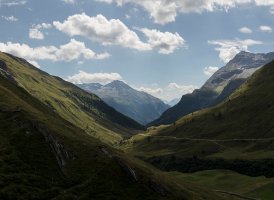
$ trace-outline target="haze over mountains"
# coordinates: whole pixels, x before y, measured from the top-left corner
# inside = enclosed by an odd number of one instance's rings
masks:
[[[259,69],[265,61],[272,59],[274,53],[264,54],[254,54],[242,52],[220,70],[198,91],[197,95],[214,93],[215,97],[212,104],[222,101],[219,105],[195,112],[180,119],[173,124],[150,128],[145,131],[143,126],[113,109],[93,93],[89,93],[57,77],[52,76],[34,67],[23,59],[0,52],[0,153],[1,159],[0,176],[5,182],[0,189],[0,198],[5,199],[16,199],[19,195],[24,199],[75,199],[79,196],[83,199],[134,199],[206,199],[217,200],[234,198],[241,199],[248,197],[271,199],[274,180],[267,179],[249,187],[248,191],[239,191],[240,195],[229,192],[234,190],[224,184],[222,189],[226,191],[215,190],[219,187],[212,184],[212,188],[186,181],[179,172],[196,172],[202,170],[229,169],[235,172],[229,172],[232,177],[225,177],[235,185],[238,176],[236,172],[248,175],[248,182],[254,183],[254,176],[274,177],[273,165],[274,143],[273,103],[274,75],[274,61]],[[111,95],[122,96],[132,101],[136,98],[140,101],[149,99],[149,102],[161,101],[144,93],[140,96],[131,88],[121,81],[114,81],[106,86],[91,84],[96,89],[103,90],[105,86]],[[175,177],[173,172],[162,172],[143,162],[139,158],[164,171],[178,171]],[[195,99],[192,95],[192,102],[199,102],[202,98]],[[216,176],[224,172],[210,171]],[[203,178],[208,181],[208,177]]]
[[[0,52],[0,167],[0,199],[26,199],[30,200],[39,199],[81,199],[85,200],[94,199],[106,200],[111,199],[134,200],[141,199],[201,199],[206,198],[215,200],[228,199],[219,195],[215,192],[202,189],[194,185],[180,182],[145,163],[109,146],[122,138],[127,137],[142,126],[111,108],[95,95],[90,94],[59,78],[50,75],[36,68],[22,59]]]
[[[269,53],[265,54],[257,53],[259,54],[247,52],[242,51],[238,54],[229,62],[223,67],[218,70],[201,88],[196,90],[191,94],[187,94],[183,96],[178,104],[164,112],[161,117],[150,123],[148,126],[157,126],[163,124],[167,124],[175,122],[178,119],[183,116],[196,111],[207,107],[216,105],[224,100],[238,88],[249,77],[257,70],[264,65],[268,63],[274,59],[274,52]]]
[[[78,85],[81,88],[87,91],[95,94],[102,98],[106,103],[114,108],[118,111],[127,116],[144,125],[160,117],[162,113],[170,107],[159,99],[148,94],[144,92],[138,91],[134,89],[122,81],[117,80],[110,83],[106,85],[102,85],[98,83],[94,83]]]
[[[274,177],[274,171],[273,169],[274,163],[273,157],[274,153],[274,124],[273,120],[274,112],[274,60],[252,75],[239,89],[232,93],[226,101],[214,107],[198,111],[181,118],[173,124],[150,129],[144,134],[137,135],[132,137],[130,142],[125,142],[128,149],[128,143],[132,144],[132,152],[155,165],[161,169],[171,171],[193,172],[202,170],[223,169],[227,169],[251,176],[259,176]],[[268,186],[273,189],[273,186]]]

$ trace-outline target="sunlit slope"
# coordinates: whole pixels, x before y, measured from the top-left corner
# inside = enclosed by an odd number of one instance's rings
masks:
[[[103,145],[100,141],[86,134],[83,130],[71,123],[65,120],[52,110],[36,99],[23,89],[17,86],[12,78],[6,77],[5,79],[1,71],[0,78],[0,194],[0,199],[109,199],[213,199],[222,199],[215,193],[187,183],[179,183],[175,178],[168,176],[136,159],[133,159],[108,147]]]
[[[135,136],[130,140],[125,142],[124,148],[131,150],[137,154],[147,157],[170,155],[177,155],[183,157],[190,157],[211,158],[215,157],[229,159],[254,159],[273,158],[274,154],[274,123],[273,119],[274,113],[274,62],[271,62],[258,71],[243,85],[235,92],[231,95],[227,101],[215,107],[190,114],[182,118],[175,123],[169,125],[150,128],[147,133]]]
[[[6,65],[6,69],[19,85],[40,101],[62,117],[77,126],[83,129],[88,133],[106,142],[111,143],[120,140],[124,136],[131,135],[135,130],[139,130],[143,128],[141,125],[129,118],[121,114],[106,104],[98,97],[96,95],[90,94],[71,84],[57,77],[52,76],[34,67],[25,61],[21,59],[0,52],[0,60],[4,61]]]

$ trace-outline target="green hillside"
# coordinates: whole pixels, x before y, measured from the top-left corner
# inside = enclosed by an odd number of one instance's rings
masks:
[[[221,193],[226,193],[228,192],[234,194],[239,194],[240,196],[247,197],[254,199],[272,200],[274,193],[273,187],[274,189],[274,178],[266,178],[262,176],[258,177],[251,177],[239,174],[231,171],[223,170],[210,170],[208,171],[203,171],[189,174],[185,174],[176,172],[170,172],[170,174],[184,182],[188,181],[194,184],[199,184],[209,189],[218,191]]]
[[[96,137],[105,142],[112,143],[121,140],[123,136],[126,137],[143,128],[140,124],[114,110],[106,104],[98,97],[96,95],[90,94],[71,84],[57,77],[52,76],[32,66],[24,60],[5,53],[0,53],[0,58],[4,63],[5,69],[15,81],[19,85],[40,101],[62,117],[82,129],[83,129],[89,134]]]
[[[274,62],[271,62],[257,72],[243,85],[234,93],[231,95],[227,101],[215,107],[190,114],[182,118],[173,124],[164,126],[150,128],[146,133],[135,136],[129,140],[124,142],[123,148],[165,170],[177,170],[191,172],[209,169],[221,169],[226,168],[250,175],[256,176],[259,175],[274,176],[273,168],[274,164],[273,158],[274,154],[274,123],[273,119],[274,113]]]
[[[248,78],[256,71],[268,63],[274,60],[274,52],[266,53],[252,53],[243,51],[239,53],[223,67],[213,74],[200,89],[195,90],[190,94],[183,95],[179,103],[164,112],[161,117],[148,124],[147,126],[154,126],[165,125],[173,123],[178,120],[182,117],[194,112],[217,105],[225,100],[237,89],[242,85],[244,81]]]
[[[208,189],[205,190],[198,186],[191,185],[184,183],[136,159],[130,157],[101,143],[100,141],[89,135],[83,130],[58,115],[58,113],[45,105],[35,98],[22,88],[16,85],[14,79],[1,69],[0,82],[0,185],[0,199],[117,199],[217,199],[223,199]],[[10,64],[15,61],[10,60]],[[3,68],[3,61],[1,65]]]

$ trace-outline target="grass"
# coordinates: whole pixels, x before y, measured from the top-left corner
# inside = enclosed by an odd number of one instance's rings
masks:
[[[71,84],[57,77],[52,76],[30,65],[23,60],[4,53],[0,53],[0,59],[4,61],[7,65],[8,71],[21,87],[25,89],[27,92],[60,115],[64,119],[85,130],[89,134],[107,143],[114,143],[134,133],[136,129],[139,130],[143,128],[141,125],[129,118],[119,113],[107,105],[98,97],[96,95],[90,94]]]
[[[256,177],[251,177],[239,174],[231,171],[223,170],[211,170],[207,171],[203,171],[191,174],[186,174],[175,172],[168,173],[184,182],[188,181],[192,183],[202,185],[200,186],[206,187],[212,190],[216,190],[225,191],[242,195],[248,197],[252,198],[256,198],[264,200],[272,200],[274,195],[274,178]]]
[[[56,95],[49,92],[47,87],[50,87],[51,81],[45,81],[49,84],[42,83],[39,87],[43,95],[39,95],[37,99],[33,92],[24,89],[27,85],[28,81],[21,77],[21,82],[27,82],[20,87],[0,75],[0,199],[59,199],[124,199],[128,200],[135,199],[145,199],[149,200],[158,199],[209,199],[213,200],[226,199],[221,197],[214,192],[197,186],[183,183],[179,183],[171,176],[160,171],[141,161],[114,149],[92,136],[84,130],[86,128],[75,124],[77,119],[76,115],[72,120],[66,120],[70,113],[64,110],[73,100],[64,98],[59,108],[55,108],[65,111],[66,115],[62,115],[61,111],[55,111],[50,107],[46,106],[42,98],[49,99]],[[66,160],[66,164],[60,168],[55,157],[56,153],[51,147],[53,144],[44,138],[41,130],[44,130],[58,141],[60,147],[60,143],[69,156]],[[133,182],[117,162],[116,157],[129,165],[136,173],[139,179],[138,182]],[[167,196],[161,196],[150,187],[150,181],[155,182],[167,189]],[[97,132],[102,137],[107,135],[104,129],[99,129],[102,125],[93,120],[92,122]],[[114,157],[107,157],[100,149],[103,145]],[[14,60],[9,60],[9,66],[18,65]],[[67,88],[59,85],[58,90],[62,91]],[[29,71],[20,73],[16,76],[22,76]],[[45,78],[38,74],[35,77]],[[38,86],[27,86],[33,89]],[[81,117],[88,113],[83,112]],[[83,121],[90,118],[83,118]],[[25,76],[26,79],[31,77]]]
[[[169,125],[157,127],[151,127],[147,132],[142,135],[137,135],[126,141],[122,147],[133,154],[143,156],[159,156],[169,154],[184,157],[191,157],[195,155],[204,158],[245,159],[249,160],[256,159],[260,159],[273,158],[274,152],[274,124],[273,120],[274,110],[274,96],[272,91],[274,91],[274,61],[258,71],[244,84],[223,103],[215,107],[198,111],[188,115]],[[263,138],[270,138],[269,140],[261,141],[235,141],[232,139],[260,139]],[[194,141],[179,139],[181,138],[192,138],[205,139],[205,141]],[[209,141],[212,140],[232,140],[223,142],[221,141]],[[166,149],[166,151],[161,150]]]

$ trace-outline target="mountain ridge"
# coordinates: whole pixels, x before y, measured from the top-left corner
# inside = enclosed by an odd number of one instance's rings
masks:
[[[169,124],[174,122],[183,116],[201,109],[216,105],[224,100],[242,84],[249,77],[257,70],[274,59],[274,52],[266,53],[252,53],[243,51],[238,54],[230,61],[211,76],[200,89],[196,89],[193,93],[189,94],[183,95],[179,103],[169,109],[162,114],[161,117],[156,120],[151,122],[146,126],[157,126],[163,124]],[[230,91],[226,86],[232,81],[239,84],[234,84],[234,87],[230,87]],[[222,93],[226,87],[226,94]],[[236,79],[243,81],[235,82]]]
[[[86,131],[90,134],[95,135],[99,138],[106,141],[120,141],[124,136],[126,137],[134,133],[138,130],[144,129],[143,126],[131,119],[118,112],[106,104],[96,95],[88,93],[69,82],[67,82],[58,77],[49,75],[49,74],[38,69],[30,64],[25,60],[9,54],[0,53],[0,59],[6,63],[7,69],[9,76],[13,78],[19,86],[23,88],[33,96],[38,99],[65,119],[81,128],[85,127]]]
[[[0,155],[0,199],[81,199],[85,200],[92,199],[106,200],[111,199],[131,200],[144,199],[168,199],[172,200],[181,199],[200,199],[205,198],[217,200],[224,199],[213,191],[209,191],[188,183],[182,183],[162,172],[141,161],[112,148],[95,135],[90,134],[85,127],[64,118],[56,105],[48,106],[42,98],[33,94],[35,87],[31,81],[35,80],[41,91],[45,92],[45,87],[56,87],[62,91],[67,90],[67,84],[49,85],[57,79],[37,70],[35,76],[30,76],[24,73],[34,73],[16,59],[1,53],[0,60],[4,61],[5,65],[0,64]],[[91,125],[100,127],[99,120]],[[44,98],[52,94],[44,93]],[[44,82],[38,82],[43,77]],[[11,77],[15,77],[15,82]],[[32,88],[27,83],[31,84]]]
[[[141,91],[138,91],[128,85],[122,81],[117,80],[110,83],[103,85],[96,83],[82,84],[77,86],[89,92],[95,93],[100,97],[108,104],[120,112],[129,117],[144,125],[160,116],[165,110],[169,108],[169,106],[165,104],[159,99],[151,95]]]

